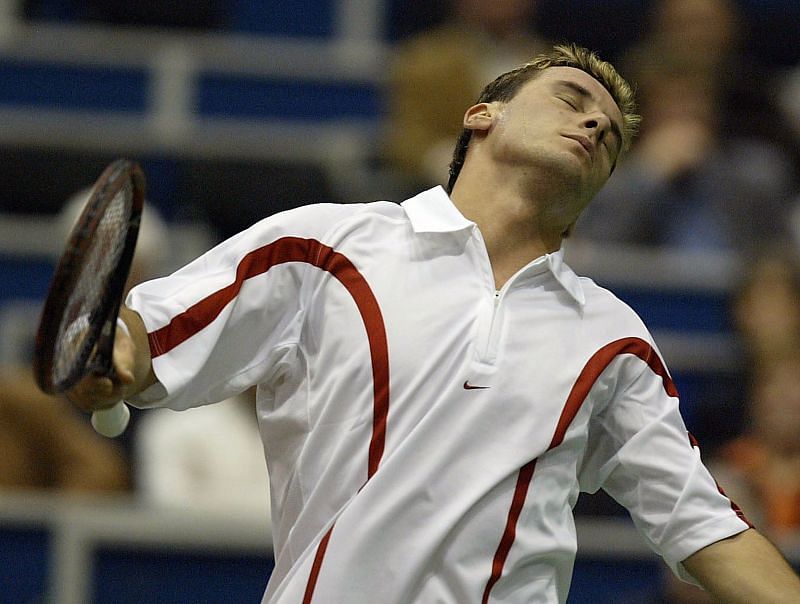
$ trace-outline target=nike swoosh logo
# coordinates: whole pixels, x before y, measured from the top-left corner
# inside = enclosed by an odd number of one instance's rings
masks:
[[[468,380],[464,382],[463,387],[465,390],[480,389],[487,389],[491,387],[487,386],[478,386],[470,384]]]

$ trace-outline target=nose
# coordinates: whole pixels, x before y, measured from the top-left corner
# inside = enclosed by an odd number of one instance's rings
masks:
[[[610,119],[603,112],[596,112],[586,116],[583,122],[583,127],[593,135],[598,143],[602,141],[609,130],[611,125]]]

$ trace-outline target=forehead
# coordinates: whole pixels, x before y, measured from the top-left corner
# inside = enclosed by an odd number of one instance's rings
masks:
[[[578,68],[562,66],[548,67],[536,77],[524,85],[519,94],[524,95],[527,90],[540,92],[545,91],[552,91],[562,87],[569,89],[570,83],[578,86],[588,92],[591,98],[603,112],[612,118],[621,121],[622,117],[621,111],[608,90],[597,80],[589,74]]]

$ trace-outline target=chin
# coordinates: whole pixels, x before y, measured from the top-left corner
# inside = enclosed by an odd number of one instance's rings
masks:
[[[545,176],[552,179],[557,182],[562,182],[566,186],[581,182],[586,178],[586,166],[582,164],[577,156],[570,152],[548,155],[547,156],[539,155],[531,161],[532,165]]]

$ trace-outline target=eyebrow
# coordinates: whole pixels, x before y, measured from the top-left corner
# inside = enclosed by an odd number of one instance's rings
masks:
[[[578,94],[579,96],[593,100],[596,100],[590,91],[581,85],[573,81],[567,80],[558,80],[555,85],[567,88]],[[618,141],[618,153],[622,152],[623,143],[624,139],[619,125],[608,115],[612,132],[614,133]]]

